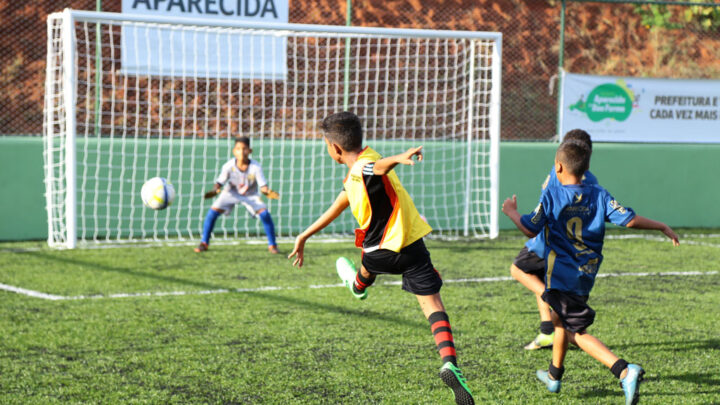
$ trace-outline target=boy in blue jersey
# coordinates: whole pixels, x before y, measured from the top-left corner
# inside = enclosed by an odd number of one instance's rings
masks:
[[[527,237],[534,237],[544,230],[546,234],[546,286],[542,298],[553,310],[551,314],[555,330],[552,360],[547,371],[539,369],[536,374],[550,392],[556,393],[560,391],[564,359],[567,351],[568,339],[571,335],[579,347],[609,368],[621,382],[627,405],[634,404],[638,402],[639,386],[645,371],[638,365],[631,364],[615,355],[597,338],[587,333],[586,329],[594,322],[595,312],[587,303],[598,270],[603,258],[602,251],[606,220],[623,227],[660,230],[671,239],[675,246],[679,245],[677,234],[666,224],[636,215],[633,210],[622,206],[601,186],[582,184],[582,176],[589,169],[590,150],[580,142],[568,141],[560,145],[556,154],[555,171],[560,187],[547,187],[542,193],[539,204],[533,213],[522,216],[518,213],[516,197],[508,198],[503,204],[502,210]]]
[[[538,335],[523,348],[527,350],[534,350],[553,346],[554,328],[551,318],[549,305],[542,300],[541,296],[545,289],[545,235],[541,232],[534,238],[529,239],[516,257],[510,268],[511,276],[535,294],[540,318],[540,330]],[[586,131],[579,129],[574,129],[565,134],[563,142],[574,140],[585,144],[592,153],[592,143],[590,135]],[[553,167],[542,186],[541,191],[551,186],[561,186],[558,180]],[[596,177],[588,170],[582,178],[582,184],[598,184]]]

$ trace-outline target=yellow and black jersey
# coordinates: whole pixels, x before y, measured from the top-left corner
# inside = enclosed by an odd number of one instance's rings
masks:
[[[382,158],[379,154],[367,146],[359,156],[356,162],[349,171],[343,183],[350,204],[351,210],[359,224],[359,232],[365,236],[362,242],[363,249],[367,252],[377,249],[386,249],[397,252],[431,232],[431,228],[420,216],[411,198],[400,182],[394,170],[383,176],[375,175],[373,171],[374,162]]]

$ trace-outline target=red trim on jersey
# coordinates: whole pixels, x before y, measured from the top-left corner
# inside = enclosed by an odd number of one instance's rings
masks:
[[[387,175],[383,175],[382,178],[383,184],[387,195],[393,208],[391,215],[389,217],[379,245],[380,248],[382,248],[383,243],[390,228],[390,225],[397,216],[400,204],[398,204],[397,196],[393,187],[390,181],[387,177]]]
[[[365,199],[370,207],[370,215],[369,219],[368,224],[365,228],[357,228],[355,231],[355,244],[357,248],[363,249],[364,245],[364,240],[366,236],[366,233],[369,228],[370,224],[372,221],[373,212],[372,211],[372,204],[370,204],[369,194],[367,190],[367,186],[363,180],[362,183],[362,187],[365,194]]]

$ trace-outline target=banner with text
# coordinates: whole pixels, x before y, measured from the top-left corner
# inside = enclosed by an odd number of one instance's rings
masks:
[[[663,142],[720,143],[720,80],[658,79],[585,75],[562,72],[562,80],[560,130],[561,136],[571,129],[580,128],[589,132],[594,141],[619,142]]]
[[[286,37],[246,32],[225,28],[200,28],[147,24],[141,25],[127,24],[122,27],[121,55],[122,70],[128,74],[160,76],[211,78],[229,78],[284,79],[286,75]],[[198,18],[225,21],[238,21],[288,23],[289,0],[122,0],[122,12],[128,14],[152,16]]]

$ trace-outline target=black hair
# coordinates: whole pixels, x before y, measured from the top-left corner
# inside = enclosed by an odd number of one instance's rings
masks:
[[[589,169],[590,157],[591,152],[587,145],[581,141],[571,139],[562,143],[558,148],[556,156],[557,160],[562,163],[569,173],[579,177],[581,176]]]
[[[235,140],[234,144],[241,143],[245,144],[249,149],[250,145],[250,138],[245,136],[243,136],[235,138]]]
[[[321,122],[320,127],[326,137],[330,142],[338,144],[344,150],[350,152],[355,152],[362,149],[363,136],[361,123],[359,117],[353,113],[345,111],[333,114],[327,117]]]
[[[579,141],[584,144],[585,144],[588,149],[592,152],[592,141],[590,136],[585,130],[579,129],[574,129],[567,132],[563,138],[563,142],[574,140]]]

